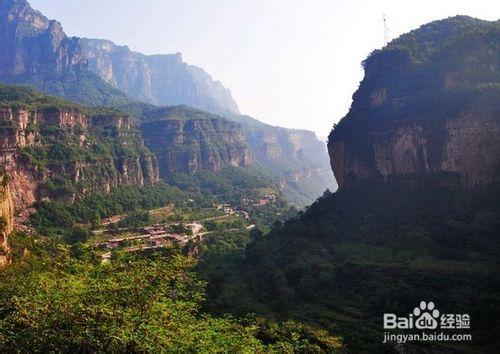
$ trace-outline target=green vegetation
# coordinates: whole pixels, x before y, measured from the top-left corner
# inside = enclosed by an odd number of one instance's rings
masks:
[[[50,73],[46,73],[23,75],[12,78],[4,78],[4,81],[13,84],[19,84],[28,85],[48,94],[60,97],[89,106],[99,106],[116,107],[134,103],[134,101],[127,97],[126,94],[114,88],[109,84],[105,82],[93,73],[85,69],[78,68],[65,70],[62,74]]]
[[[500,316],[500,294],[496,285],[500,283],[500,243],[497,237],[500,233],[499,184],[486,190],[469,192],[437,189],[430,183],[413,190],[403,183],[399,185],[381,186],[367,184],[356,189],[325,194],[305,212],[281,226],[277,225],[267,236],[256,235],[243,254],[239,252],[233,264],[224,263],[223,267],[211,264],[208,273],[209,287],[207,307],[215,313],[225,313],[230,307],[235,314],[252,312],[313,323],[333,332],[342,334],[348,348],[354,352],[391,352],[392,346],[382,345],[382,330],[380,319],[384,312],[406,314],[424,298],[435,302],[441,311],[452,313],[470,313],[473,323],[473,342],[461,344],[456,350],[480,350],[484,352],[497,352],[499,348],[494,338],[499,329],[499,322],[490,319]],[[440,343],[436,348],[452,350],[453,343]]]
[[[463,45],[467,42],[471,45],[475,45],[470,39],[470,37],[486,39],[488,37],[493,40],[492,34],[500,32],[500,21],[495,21],[491,22],[466,16],[455,16],[442,21],[434,21],[395,39],[387,45],[386,49],[400,49],[407,50],[415,63],[421,63],[426,61],[434,55],[438,51],[444,51],[457,42]],[[470,58],[463,58],[460,60],[470,60]],[[484,67],[480,70],[488,69]],[[463,40],[467,37],[467,41]]]
[[[73,257],[74,249],[54,242],[45,243],[35,242],[29,236],[13,235],[13,253],[16,259],[14,264],[0,273],[0,350],[4,352],[18,351],[21,347],[24,351],[85,352],[293,352],[297,351],[316,352],[338,352],[342,346],[341,340],[316,327],[303,325],[292,321],[278,322],[252,316],[241,318],[215,317],[203,312],[201,306],[204,300],[204,283],[198,279],[193,271],[194,261],[172,249],[146,257],[135,257],[119,254],[107,263],[98,262],[91,252],[80,249],[78,258]]]
[[[8,106],[17,109],[23,108],[29,110],[46,110],[55,109],[68,110],[81,113],[89,116],[110,115],[127,115],[124,113],[114,108],[86,106],[75,102],[81,102],[77,100],[71,101],[59,97],[62,96],[51,96],[41,92],[29,86],[17,85],[8,85],[0,83],[0,106]]]
[[[151,221],[151,217],[148,211],[139,210],[135,210],[130,213],[117,223],[118,228],[135,228],[142,227],[148,225]],[[112,225],[114,224],[109,224]]]
[[[128,186],[123,186],[112,189],[109,193],[100,192],[88,195],[71,204],[56,201],[48,202],[40,202],[37,206],[37,213],[32,216],[31,220],[33,225],[43,234],[49,234],[54,233],[58,229],[70,227],[77,223],[90,224],[95,226],[99,225],[102,219],[111,216],[139,210],[147,210],[164,206],[173,203],[182,206],[188,195],[176,188],[167,185],[162,183],[153,186],[140,188]]]
[[[195,194],[210,195],[215,197],[218,201],[235,205],[239,205],[244,197],[256,199],[262,195],[261,189],[275,188],[276,184],[272,177],[268,176],[263,169],[256,166],[236,168],[232,167],[227,167],[217,172],[212,172],[202,171],[191,175],[187,174],[174,174],[166,177],[167,182],[172,185]]]

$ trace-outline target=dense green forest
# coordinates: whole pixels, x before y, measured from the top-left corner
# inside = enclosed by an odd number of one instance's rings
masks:
[[[62,229],[73,226],[77,223],[90,224],[95,226],[99,224],[103,218],[139,210],[148,210],[170,204],[176,204],[181,207],[189,197],[194,197],[174,187],[169,186],[164,183],[159,183],[153,186],[139,188],[128,186],[123,186],[112,189],[110,193],[98,192],[85,196],[73,203],[67,203],[56,201],[42,201],[36,205],[37,213],[32,216],[31,223],[41,232],[54,232],[54,228]],[[200,201],[204,198],[199,197]]]
[[[390,352],[394,347],[382,344],[381,314],[385,312],[406,313],[423,299],[434,299],[442,309],[459,313],[469,313],[474,320],[473,333],[474,343],[470,349],[491,352],[499,351],[493,337],[499,331],[500,288],[500,243],[497,237],[500,231],[499,184],[487,190],[471,192],[437,189],[430,182],[412,190],[403,183],[399,186],[379,186],[367,184],[356,189],[325,194],[305,212],[282,225],[278,225],[267,235],[259,235],[245,248],[235,248],[232,264],[228,264],[209,274],[209,300],[206,305],[215,313],[226,313],[230,307],[235,314],[253,312],[318,324],[343,336],[347,348],[354,352]],[[468,345],[437,344],[441,351],[468,351]]]
[[[147,256],[133,256],[125,254],[116,254],[108,263],[104,263],[90,251],[74,255],[70,247],[53,239],[40,242],[27,235],[15,234],[12,238],[14,264],[0,273],[0,350],[5,353],[20,349],[31,352],[47,351],[66,352],[296,352],[340,351],[342,344],[340,339],[317,327],[305,325],[294,321],[272,321],[265,318],[251,315],[243,317],[213,316],[201,310],[205,297],[205,282],[201,281],[194,272],[195,259],[181,255],[180,250],[172,248]]]
[[[13,234],[11,240],[14,264],[2,273],[0,332],[4,350],[10,350],[20,343],[35,351],[48,342],[55,349],[70,351],[78,346],[87,350],[142,351],[223,351],[334,352],[343,348],[356,353],[388,353],[395,347],[381,343],[380,313],[387,312],[405,313],[424,298],[435,300],[442,311],[471,313],[474,345],[448,343],[436,345],[441,352],[494,352],[498,349],[491,339],[499,328],[496,309],[500,308],[499,275],[500,244],[496,238],[500,229],[500,211],[496,202],[500,196],[499,185],[480,192],[468,193],[463,191],[435,189],[426,183],[413,190],[402,184],[399,188],[367,184],[357,189],[325,194],[306,211],[284,223],[276,222],[268,235],[257,229],[250,231],[232,231],[237,223],[206,223],[205,227],[215,231],[200,244],[187,244],[184,249],[168,248],[158,253],[136,256],[118,253],[106,264],[78,239],[78,230],[72,229],[72,237],[56,238]],[[116,191],[106,198],[101,195],[90,196],[66,209],[67,215],[62,219],[93,214],[79,211],[96,204],[103,213],[148,208],[176,200],[176,193],[163,197],[154,189],[133,191],[125,189]],[[181,255],[194,246],[199,250],[199,261]],[[39,220],[58,220],[46,210],[40,208]],[[44,230],[49,234],[54,224]]]

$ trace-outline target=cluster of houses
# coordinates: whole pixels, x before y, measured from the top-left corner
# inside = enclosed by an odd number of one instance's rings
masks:
[[[171,244],[184,244],[191,240],[201,240],[205,233],[200,233],[202,226],[201,224],[195,222],[182,225],[186,228],[193,230],[191,235],[172,232],[171,226],[180,224],[165,223],[163,224],[156,224],[144,227],[140,229],[141,234],[132,236],[114,238],[97,244],[96,246],[101,249],[114,250],[112,249],[123,248],[128,251],[134,251],[158,248]],[[250,221],[250,216],[247,211],[241,210],[230,204],[215,204],[214,209],[221,210],[227,215],[236,215],[244,218]],[[258,206],[268,204],[276,200],[275,194],[267,194],[257,201],[247,198],[242,198],[242,205],[248,205]],[[122,219],[124,215],[118,215],[103,220],[103,225],[115,223]],[[111,252],[107,252],[102,258],[109,258]],[[248,228],[253,228],[253,224]],[[124,231],[127,229],[120,229]]]
[[[168,228],[169,224],[156,224],[154,225],[148,226],[141,229],[142,234],[133,236],[114,238],[102,243],[97,244],[97,247],[103,249],[115,249],[119,247],[130,246],[130,244],[141,243],[141,246],[131,247],[140,249],[161,247],[171,243],[183,244],[194,238],[198,237],[194,231],[193,236],[168,232]],[[199,231],[197,224],[185,224],[186,227]]]
[[[226,215],[237,215],[242,217],[249,221],[250,217],[250,216],[248,212],[241,210],[239,210],[235,207],[230,204],[217,204],[213,206],[218,210],[222,210]]]
[[[242,204],[246,206],[254,206],[258,207],[259,206],[263,206],[269,204],[277,200],[276,194],[269,193],[267,194],[257,200],[256,201],[251,198],[246,197],[242,198]]]
[[[241,203],[245,206],[257,206],[255,207],[266,205],[276,201],[277,198],[275,194],[269,193],[262,197],[257,200],[247,197],[242,198]],[[243,217],[248,220],[250,219],[248,212],[240,210],[230,204],[215,204],[214,207],[218,210],[222,210],[225,214],[230,215],[238,215]]]

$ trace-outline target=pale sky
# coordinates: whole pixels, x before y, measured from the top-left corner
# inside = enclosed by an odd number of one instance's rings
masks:
[[[333,124],[347,113],[352,95],[362,78],[361,61],[373,50],[382,46],[384,41],[383,14],[386,14],[390,39],[430,21],[460,14],[494,21],[500,17],[500,0],[381,0],[375,1],[349,0],[28,0],[33,7],[43,12],[48,17],[60,21],[68,35],[84,37],[109,39],[120,45],[128,45],[132,50],[150,54],[182,52],[185,62],[201,67],[231,90],[242,112],[274,125],[314,130],[319,136],[327,136]]]

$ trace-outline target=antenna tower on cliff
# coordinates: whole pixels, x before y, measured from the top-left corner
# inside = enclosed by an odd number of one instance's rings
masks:
[[[385,13],[383,15],[384,34],[384,44],[385,46],[388,42],[388,32],[387,21],[387,17]]]

